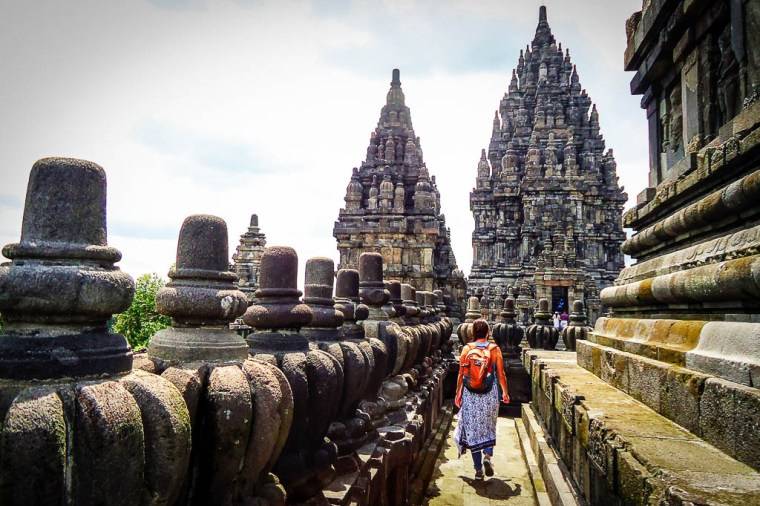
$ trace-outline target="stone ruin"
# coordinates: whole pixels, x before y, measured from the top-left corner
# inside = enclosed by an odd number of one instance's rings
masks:
[[[495,114],[490,142],[478,161],[476,184],[470,195],[470,206],[476,226],[472,236],[473,262],[468,282],[468,295],[477,296],[489,311],[488,320],[495,320],[510,285],[530,301],[517,300],[522,322],[527,323],[538,299],[547,298],[551,312],[569,311],[571,300],[585,300],[594,322],[600,311],[597,288],[611,285],[624,264],[620,246],[625,237],[620,218],[627,196],[619,185],[615,160],[611,149],[605,151],[605,142],[600,130],[598,111],[581,84],[569,52],[557,43],[548,23],[546,8],[541,6],[536,33],[530,45],[520,55],[509,85]]]
[[[106,242],[106,178],[103,168],[83,160],[51,158],[38,161],[31,170],[20,243],[5,246],[3,254],[12,261],[0,266],[0,307],[5,323],[0,345],[0,500],[3,505],[64,504],[264,505],[303,504],[404,505],[413,491],[425,490],[421,470],[440,424],[451,421],[451,408],[444,408],[444,380],[455,362],[448,342],[453,331],[441,293],[417,292],[411,285],[389,280],[391,291],[384,287],[382,255],[367,252],[359,258],[359,271],[344,268],[337,273],[338,287],[333,297],[334,265],[329,258],[307,260],[305,297],[296,287],[298,260],[295,250],[277,245],[262,251],[254,303],[239,288],[237,275],[229,271],[227,226],[221,218],[207,215],[188,216],[180,229],[175,266],[169,272],[170,282],[157,293],[157,311],[171,317],[171,327],[157,332],[146,352],[132,353],[124,337],[109,332],[107,319],[128,307],[134,291],[133,279],[114,265],[122,256]],[[245,338],[228,327],[240,315],[252,330]]]
[[[622,244],[622,251],[635,259],[600,296],[611,314],[597,320],[592,331],[567,328],[566,343],[575,345],[576,354],[531,349],[524,352],[524,362],[532,377],[533,402],[522,410],[535,451],[545,456],[542,473],[551,496],[572,498],[592,504],[741,505],[760,504],[760,315],[760,169],[760,2],[664,1],[649,0],[627,22],[626,70],[635,71],[630,90],[641,95],[649,124],[649,186],[638,196],[636,205],[624,214],[624,224],[637,232]]]

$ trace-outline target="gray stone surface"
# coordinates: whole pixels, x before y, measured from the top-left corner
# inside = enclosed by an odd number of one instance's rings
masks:
[[[248,357],[248,348],[243,338],[228,328],[228,323],[244,313],[248,304],[244,293],[238,290],[235,284],[236,274],[227,271],[227,224],[220,218],[208,215],[194,215],[185,219],[179,234],[176,263],[169,273],[171,281],[156,294],[156,307],[158,312],[172,317],[172,327],[158,332],[151,340],[149,347],[150,356],[170,363],[242,361]]]

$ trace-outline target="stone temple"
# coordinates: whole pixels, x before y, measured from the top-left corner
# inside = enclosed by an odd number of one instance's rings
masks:
[[[520,55],[508,88],[495,114],[491,139],[487,150],[483,150],[477,169],[476,185],[469,198],[476,226],[472,236],[473,262],[468,284],[469,295],[481,297],[481,306],[493,317],[493,310],[501,307],[509,285],[523,297],[517,301],[521,320],[526,323],[537,299],[548,298],[553,311],[569,310],[569,300],[585,299],[594,316],[598,313],[598,289],[611,285],[624,263],[620,247],[625,238],[621,223],[622,208],[628,198],[619,185],[612,149],[605,151],[605,143],[600,131],[598,111],[581,85],[569,52],[556,42],[549,26],[545,7],[541,7],[538,25],[532,42]]]
[[[259,271],[261,258],[266,246],[266,238],[265,234],[261,232],[258,223],[258,214],[253,214],[250,220],[250,224],[246,232],[242,234],[235,252],[232,257],[232,264],[229,269],[238,276],[238,286],[241,291],[246,294],[251,302],[253,301],[253,295],[258,287]]]
[[[451,244],[450,233],[441,210],[440,196],[435,177],[430,175],[424,161],[419,137],[414,132],[409,107],[406,106],[398,69],[394,69],[390,88],[376,128],[372,133],[365,160],[359,168],[354,168],[345,196],[345,207],[340,210],[333,233],[337,241],[340,255],[340,268],[356,268],[361,254],[365,252],[378,252],[383,255],[386,276],[412,285],[419,290],[432,291],[439,288],[449,296],[456,315],[462,313],[460,306],[464,299],[465,285],[463,273],[458,268]]]

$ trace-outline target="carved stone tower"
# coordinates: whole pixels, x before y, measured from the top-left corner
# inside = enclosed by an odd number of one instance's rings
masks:
[[[435,175],[431,177],[424,162],[420,142],[413,129],[410,113],[401,86],[399,69],[394,69],[390,88],[376,128],[372,133],[365,160],[359,168],[354,168],[345,197],[345,207],[340,210],[334,229],[340,255],[340,269],[357,268],[359,256],[365,252],[380,252],[383,257],[386,278],[413,284],[419,290],[443,289],[458,302],[463,299],[465,287],[464,278],[456,263],[445,218],[440,209],[440,197],[436,184]]]
[[[253,214],[250,221],[250,225],[247,231],[240,236],[240,241],[232,257],[233,263],[230,270],[236,273],[239,279],[238,283],[240,290],[246,294],[251,303],[253,300],[253,295],[258,287],[258,283],[260,260],[266,245],[266,236],[260,230],[258,224],[258,216]]]
[[[492,136],[487,150],[483,150],[477,168],[476,184],[469,199],[476,226],[472,236],[473,262],[468,289],[471,295],[484,296],[489,300],[506,297],[506,288],[536,285],[531,299],[547,298],[553,311],[569,310],[568,302],[575,299],[598,300],[598,288],[610,286],[624,264],[619,248],[625,237],[621,222],[622,209],[627,197],[619,185],[612,150],[605,151],[605,142],[600,132],[598,112],[581,84],[569,54],[555,40],[548,23],[545,7],[541,7],[538,26],[533,41],[520,55],[507,90],[494,116]]]

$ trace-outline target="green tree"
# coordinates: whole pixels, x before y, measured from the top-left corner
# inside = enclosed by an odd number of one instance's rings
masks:
[[[145,348],[153,335],[158,331],[169,326],[172,320],[168,317],[157,313],[155,300],[157,291],[164,286],[164,282],[156,273],[141,275],[137,280],[135,294],[131,305],[125,312],[115,315],[113,322],[113,330],[125,336],[133,350],[137,351]]]

